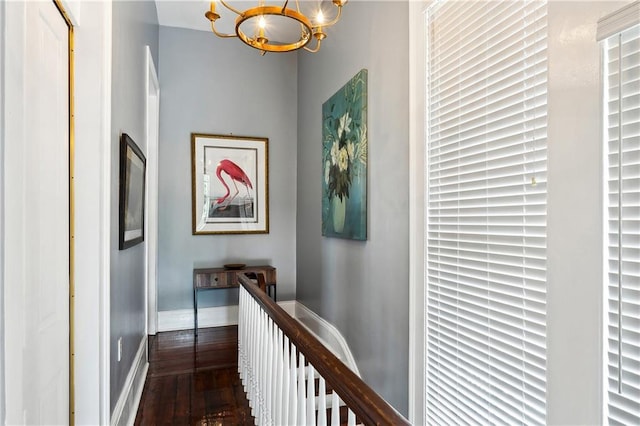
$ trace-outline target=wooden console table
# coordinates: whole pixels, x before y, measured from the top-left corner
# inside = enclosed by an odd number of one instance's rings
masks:
[[[276,269],[272,266],[266,264],[261,266],[247,266],[240,269],[229,269],[221,267],[211,268],[199,268],[193,270],[193,286],[194,308],[194,327],[196,337],[198,330],[198,292],[204,290],[226,289],[239,287],[237,276],[238,273],[257,274],[263,274],[265,279],[267,292],[276,302]]]

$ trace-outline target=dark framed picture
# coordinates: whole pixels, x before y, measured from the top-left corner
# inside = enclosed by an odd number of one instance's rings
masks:
[[[268,166],[268,138],[197,134],[193,133],[192,138],[192,235],[211,234],[234,234],[269,233]]]
[[[123,250],[136,245],[144,240],[144,224],[146,160],[141,150],[127,134],[123,133],[120,139],[120,174],[119,197],[119,249]]]

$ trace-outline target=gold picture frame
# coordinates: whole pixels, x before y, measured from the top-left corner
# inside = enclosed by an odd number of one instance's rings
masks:
[[[257,234],[269,232],[268,150],[268,138],[260,137],[235,136],[191,133],[192,184],[192,235],[223,234]]]

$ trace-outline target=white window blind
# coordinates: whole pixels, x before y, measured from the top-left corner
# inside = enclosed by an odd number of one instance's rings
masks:
[[[606,212],[607,246],[605,325],[605,393],[606,414],[610,424],[640,424],[640,24],[608,37],[603,43],[604,56],[605,146],[607,162],[606,175],[607,183]],[[637,2],[630,7],[635,7],[635,14],[629,14],[637,24],[639,7]]]
[[[542,1],[439,1],[427,10],[427,39],[427,301],[427,421],[432,424],[544,424],[546,417],[545,399],[546,385],[546,203],[547,43],[546,2]]]

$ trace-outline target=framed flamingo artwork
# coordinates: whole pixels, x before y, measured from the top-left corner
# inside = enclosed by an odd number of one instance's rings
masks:
[[[268,166],[268,138],[199,134],[193,133],[191,137],[192,171],[192,231],[193,235],[215,234],[269,233]]]

